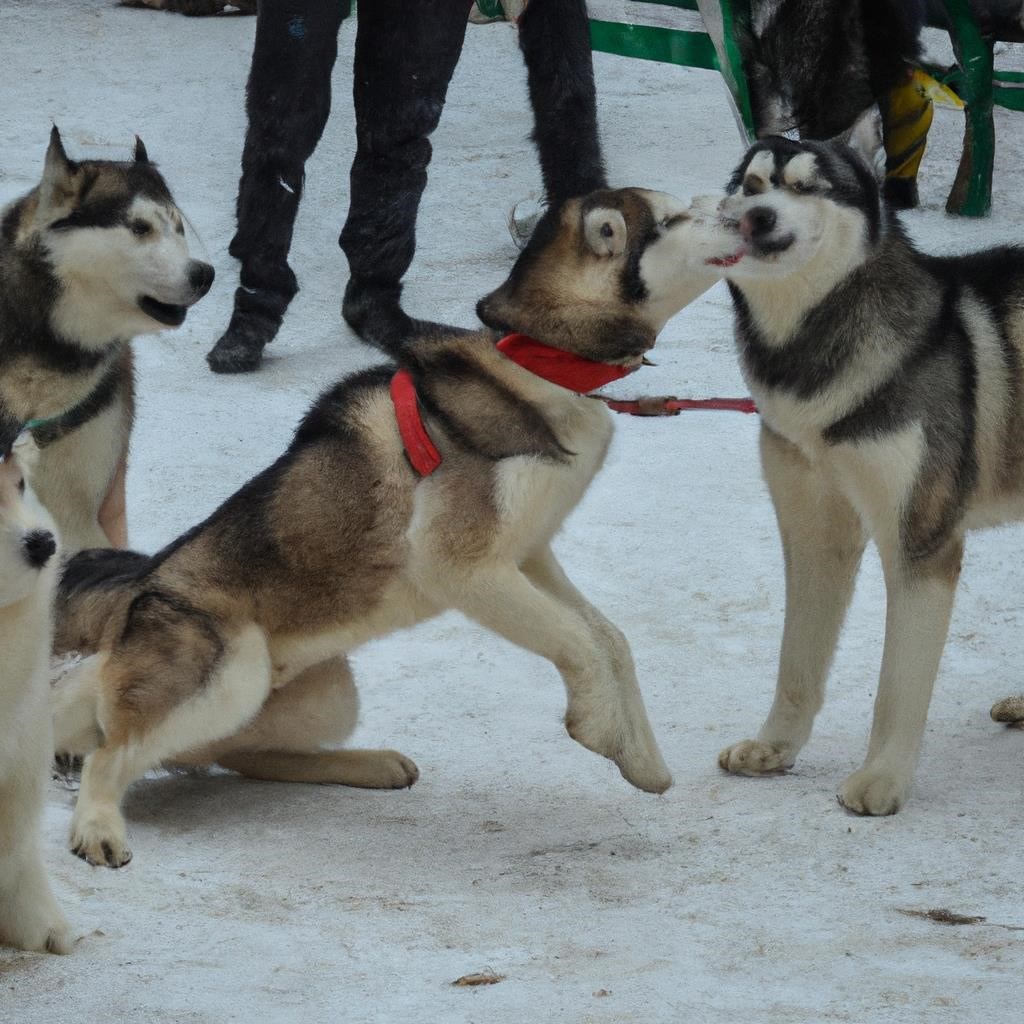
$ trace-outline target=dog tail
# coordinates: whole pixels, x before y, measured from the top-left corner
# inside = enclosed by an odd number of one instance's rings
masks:
[[[138,583],[150,562],[149,556],[132,551],[113,549],[91,549],[77,553],[64,565],[58,586],[55,607],[54,653],[59,655],[71,652],[91,654],[97,651],[108,622],[124,609],[137,592]]]

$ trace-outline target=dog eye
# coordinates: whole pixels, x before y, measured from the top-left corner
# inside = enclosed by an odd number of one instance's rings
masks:
[[[813,190],[813,186],[809,182],[801,181],[795,181],[791,184],[791,188],[797,193],[804,194],[811,192]]]
[[[25,482],[24,478],[19,480],[17,487],[19,494],[25,494]]]
[[[129,226],[133,235],[140,238],[146,237],[152,232],[152,228],[150,224],[140,218],[132,221]]]

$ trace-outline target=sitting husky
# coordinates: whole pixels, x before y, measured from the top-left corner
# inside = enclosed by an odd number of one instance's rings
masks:
[[[603,463],[613,431],[606,407],[583,395],[639,366],[665,321],[720,276],[705,263],[725,254],[720,230],[663,193],[627,189],[595,193],[547,213],[505,284],[478,305],[484,323],[519,332],[499,342],[493,332],[447,330],[401,349],[402,371],[387,365],[351,376],[322,396],[304,418],[288,451],[204,521],[153,557],[113,551],[83,552],[68,564],[58,595],[58,649],[91,652],[56,693],[56,749],[87,754],[72,829],[72,849],[91,863],[118,867],[129,859],[119,804],[126,785],[159,762],[219,764],[261,778],[404,788],[417,778],[416,766],[394,751],[334,751],[355,725],[355,694],[345,655],[359,644],[453,608],[557,665],[568,691],[567,730],[579,743],[615,761],[625,779],[643,790],[662,793],[672,782],[649,725],[626,640],[568,581],[549,544]]]
[[[123,473],[132,419],[132,373],[129,343],[132,336],[182,324],[188,307],[208,292],[215,273],[210,265],[189,258],[183,222],[164,181],[137,138],[133,161],[92,160],[73,162],[67,158],[57,128],[53,129],[40,185],[0,213],[0,451],[8,450],[16,436],[27,427],[41,450],[30,469],[31,486],[57,522],[63,546],[68,551],[126,541],[123,520]],[[112,493],[110,536],[99,526],[100,510],[108,493]]]
[[[26,489],[21,470],[9,454],[0,461],[0,942],[21,948],[66,953],[71,949],[68,927],[53,897],[40,857],[39,824],[53,750],[47,669],[51,635],[51,607],[56,561],[52,522]]]
[[[738,240],[726,271],[735,304],[736,334],[742,368],[762,416],[762,463],[778,519],[785,554],[787,606],[775,702],[757,738],[734,744],[720,754],[722,768],[758,776],[790,767],[809,735],[867,539],[875,540],[888,587],[885,644],[866,763],[842,784],[838,800],[853,812],[876,815],[895,813],[906,799],[922,740],[928,706],[947,632],[967,531],[1024,517],[1024,249],[1003,247],[961,257],[934,257],[919,253],[881,201],[875,175],[855,152],[842,146],[767,138],[753,145],[733,176],[722,210]]]

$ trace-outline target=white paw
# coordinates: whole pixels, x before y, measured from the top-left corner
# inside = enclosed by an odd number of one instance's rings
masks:
[[[70,929],[66,921],[60,919],[48,929],[44,945],[46,951],[54,954],[63,955],[70,953],[73,947],[73,941]]]
[[[910,778],[900,773],[885,769],[864,767],[847,778],[840,788],[838,795],[839,802],[849,810],[857,814],[878,816],[895,814],[905,802],[910,786]]]
[[[390,750],[381,750],[378,766],[380,779],[378,788],[387,788],[398,789],[409,788],[419,779],[419,770],[417,766],[411,759],[396,751]]]
[[[750,776],[777,774],[791,768],[795,760],[795,755],[788,745],[769,743],[758,740],[744,740],[728,747],[721,751],[718,757],[719,767],[732,773]]]
[[[116,868],[122,867],[132,859],[132,852],[127,848],[124,821],[117,809],[97,808],[82,812],[80,803],[73,816],[70,846],[72,852],[92,865]]]
[[[646,792],[663,793],[672,785],[672,777],[665,764],[652,733],[645,723],[634,730],[624,729],[619,715],[605,715],[594,712],[582,716],[570,708],[566,715],[565,725],[570,737],[586,748],[615,762],[624,778],[634,786]]]
[[[622,754],[613,758],[624,778],[634,786],[645,792],[660,794],[668,790],[673,782],[673,778],[659,752],[655,749],[653,753],[634,754],[629,756]]]
[[[61,953],[70,953],[74,944],[69,926],[58,909],[48,890],[30,895],[22,891],[13,904],[8,903],[0,908],[7,920],[0,924],[0,945],[10,945],[18,949],[29,949],[34,952]]]

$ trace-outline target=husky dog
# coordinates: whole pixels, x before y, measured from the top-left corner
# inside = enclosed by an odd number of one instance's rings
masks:
[[[51,520],[26,489],[21,470],[9,454],[0,461],[0,693],[0,942],[21,948],[66,953],[71,949],[68,928],[52,894],[40,856],[39,824],[53,748],[47,670],[52,631],[51,606],[56,570],[56,544]]]
[[[417,777],[416,765],[395,751],[338,751],[326,747],[344,740],[355,724],[355,689],[344,655],[363,642],[454,608],[558,666],[568,692],[567,730],[579,743],[615,761],[624,777],[640,789],[661,793],[672,783],[649,725],[626,640],[568,581],[549,544],[603,462],[613,430],[604,404],[582,396],[595,382],[555,383],[556,371],[502,354],[493,332],[448,330],[402,348],[402,366],[418,393],[419,442],[403,444],[393,364],[358,373],[324,394],[306,415],[286,453],[200,524],[153,557],[123,552],[83,552],[69,563],[59,587],[57,648],[98,653],[82,662],[56,693],[56,749],[87,754],[72,829],[71,848],[89,862],[117,867],[129,860],[119,802],[128,783],[161,762],[222,765],[253,777],[387,788],[410,786]],[[719,278],[705,262],[726,254],[734,242],[667,194],[628,189],[595,193],[548,212],[505,284],[477,307],[485,324],[530,333],[547,361],[620,375],[639,365],[666,320]],[[440,467],[415,469],[414,449],[436,445]]]
[[[736,334],[742,368],[762,415],[762,462],[782,535],[786,570],[786,614],[775,702],[756,740],[735,743],[719,755],[722,768],[755,776],[789,768],[808,738],[867,539],[875,540],[883,565],[887,591],[885,644],[866,763],[842,784],[838,800],[853,812],[878,815],[897,812],[906,799],[922,740],[928,706],[947,632],[967,530],[1024,518],[1024,249],[1003,247],[960,257],[935,257],[919,253],[881,200],[875,176],[857,154],[843,145],[793,142],[776,136],[752,146],[728,185],[722,212],[737,233],[737,248],[726,271],[735,304]]]
[[[57,521],[63,546],[70,551],[110,543],[98,520],[104,498],[122,475],[132,421],[132,375],[129,343],[132,336],[182,324],[189,307],[208,291],[215,274],[211,265],[189,258],[182,220],[164,181],[138,138],[132,161],[68,160],[57,128],[53,128],[40,185],[5,209],[0,224],[0,451],[8,451],[16,435],[27,426],[41,450],[30,470],[32,488]]]

